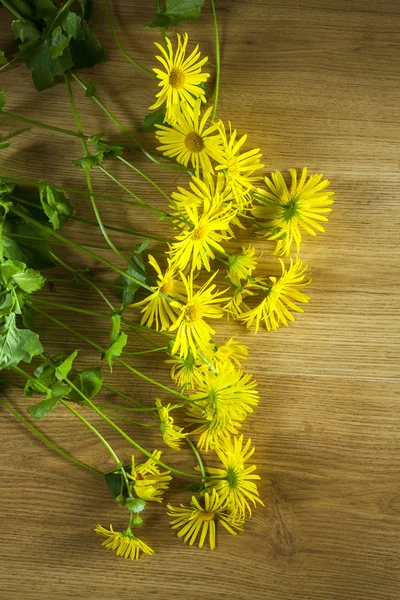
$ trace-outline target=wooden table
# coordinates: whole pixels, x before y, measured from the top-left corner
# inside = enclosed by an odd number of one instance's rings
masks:
[[[217,1],[222,45],[222,77],[218,115],[249,135],[249,147],[261,146],[267,171],[307,165],[311,172],[324,172],[338,196],[324,236],[303,241],[302,257],[311,267],[310,303],[292,326],[270,333],[263,331],[257,337],[233,324],[218,324],[218,340],[237,333],[251,350],[247,368],[259,379],[262,402],[254,417],[247,421],[244,430],[255,442],[265,509],[258,509],[239,537],[220,535],[217,552],[185,547],[170,530],[164,508],[151,508],[142,533],[157,553],[132,564],[102,549],[92,529],[98,523],[123,527],[125,514],[116,506],[101,480],[71,465],[43,446],[5,411],[1,411],[2,458],[1,465],[2,527],[0,587],[3,600],[87,599],[188,599],[218,598],[264,600],[396,600],[400,597],[399,564],[400,553],[399,338],[399,170],[400,72],[399,41],[400,5],[393,0]],[[138,130],[156,89],[150,78],[127,63],[115,48],[99,5],[92,25],[113,60],[89,72],[103,100],[132,131]],[[1,172],[84,188],[83,176],[70,162],[83,154],[76,140],[35,129],[17,140],[10,150],[1,152]],[[75,128],[63,84],[38,95],[23,65],[1,72],[1,86],[7,93],[9,110],[64,127]],[[113,469],[112,460],[65,410],[59,409],[42,422],[43,431],[62,447],[102,470]],[[113,12],[125,49],[149,67],[155,66],[152,42],[159,34],[140,30],[151,16],[152,2],[114,2]],[[105,201],[100,205],[105,222],[149,232],[171,230],[144,211]],[[122,137],[98,108],[75,87],[86,132],[108,131],[116,140]],[[58,301],[102,310],[101,300],[82,286],[72,289],[60,285],[47,294]],[[207,5],[200,20],[187,24],[190,37],[214,60],[212,17]],[[70,352],[78,346],[75,339],[39,320],[46,350]],[[110,382],[150,403],[155,390],[117,368]],[[157,206],[165,208],[164,200],[121,164],[112,171]],[[131,157],[169,191],[186,178],[154,167],[134,152]],[[108,324],[63,313],[66,321],[100,340],[108,339]],[[187,470],[194,464],[189,450],[166,452],[164,458]],[[67,225],[66,232],[101,244],[101,237],[88,226]],[[0,48],[12,50],[8,13],[1,11]],[[141,357],[135,364],[168,382],[166,367]],[[80,366],[95,365],[99,355],[80,342]],[[104,268],[67,251],[62,254],[74,265],[89,264],[102,277]],[[125,459],[130,451],[117,435],[101,427]],[[98,174],[94,186],[103,193],[116,193],[114,185]],[[92,217],[87,199],[73,198],[78,215]],[[269,242],[257,241],[257,248],[264,251],[265,274],[272,264]],[[177,480],[169,499],[177,503],[183,483]],[[132,248],[132,238],[117,235],[113,238],[123,247]],[[148,449],[160,445],[158,434],[146,436]],[[19,407],[28,402],[18,394],[6,394]],[[4,119],[4,131],[15,129],[15,123]],[[140,137],[154,147],[152,133]]]

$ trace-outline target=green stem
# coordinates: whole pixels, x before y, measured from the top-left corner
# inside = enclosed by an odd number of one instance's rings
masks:
[[[152,428],[159,427],[159,425],[157,424],[149,424],[136,421],[119,415],[111,415],[107,410],[104,414],[108,416],[113,419],[116,419],[133,424],[139,426],[143,427]]]
[[[145,67],[135,60],[130,57],[124,49],[121,44],[118,36],[115,29],[110,12],[108,0],[104,0],[104,4],[106,16],[109,26],[111,33],[118,48],[122,55],[132,64],[150,75],[155,76],[155,73]]]
[[[216,78],[214,94],[213,110],[211,116],[211,121],[215,120],[218,101],[219,92],[220,76],[220,54],[219,39],[218,26],[214,0],[211,0],[211,5],[213,17],[214,30],[215,38],[216,66]]]
[[[144,148],[144,147],[123,125],[115,116],[97,97],[95,94],[91,94],[91,98],[103,111],[124,134],[133,142],[141,152],[147,156],[151,161],[160,166],[175,170],[181,171],[186,169],[178,165],[170,164],[165,163],[160,161]],[[75,73],[71,73],[72,77],[77,81],[85,91],[87,91],[87,87],[82,81]]]
[[[6,8],[19,20],[23,21],[27,20],[32,22],[33,20],[33,14],[30,8],[28,6],[30,12],[29,16],[24,16],[19,13],[18,12],[8,1],[9,0],[5,0],[1,2],[4,6]]]
[[[71,462],[95,474],[99,475],[103,475],[102,472],[73,457],[66,452],[59,448],[56,444],[52,442],[47,438],[37,429],[30,423],[18,412],[2,398],[0,396],[0,402],[25,426],[45,444],[54,451]]]
[[[0,143],[3,143],[23,133],[27,131],[30,131],[31,128],[29,127],[25,128],[22,128],[12,133],[5,137],[0,139]]]
[[[19,238],[36,241],[42,241],[43,243],[43,238],[32,236],[7,232],[7,237],[14,238]],[[105,250],[109,251],[110,250],[108,246],[85,243],[82,243],[82,252],[84,248],[92,248],[100,250]],[[58,245],[72,245],[67,242],[63,242],[58,240],[51,242]],[[122,251],[128,254],[131,254],[132,250],[124,250]]]
[[[89,137],[82,134],[82,135],[67,129],[61,128],[30,119],[19,115],[16,115],[7,111],[1,111],[1,115],[8,117],[25,122],[32,125],[61,133],[78,138],[84,137],[86,139]]]
[[[204,465],[201,457],[196,447],[188,436],[187,437],[186,435],[185,440],[189,446],[192,450],[198,462],[201,473],[203,479],[206,479],[206,475]]]
[[[131,403],[135,404],[135,405],[140,407],[140,403],[136,401],[132,398],[112,387],[105,384],[103,384],[103,388],[112,393],[126,400]],[[123,407],[126,408],[132,409],[132,407]]]
[[[12,64],[17,60],[19,59],[17,58],[13,58],[13,59],[9,61],[5,64],[0,67],[0,71],[1,71],[6,68]]]
[[[152,234],[140,233],[136,231],[126,229],[104,224],[105,229],[116,232],[121,233],[135,237],[139,237],[147,239],[151,239],[159,242],[168,243],[168,239]],[[86,224],[93,226],[99,225],[94,221],[93,221],[79,217],[70,217],[74,220]]]

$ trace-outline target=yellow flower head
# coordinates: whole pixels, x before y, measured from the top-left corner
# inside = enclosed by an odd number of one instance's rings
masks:
[[[216,490],[214,488],[210,493],[206,492],[201,504],[195,496],[192,497],[191,507],[187,507],[182,504],[180,508],[168,505],[169,512],[168,515],[174,518],[170,523],[173,529],[179,529],[177,536],[183,538],[185,543],[192,545],[197,541],[199,535],[198,547],[202,548],[208,536],[210,549],[214,550],[216,546],[216,523],[221,524],[230,534],[237,535],[237,530],[241,530],[242,521],[238,518],[234,518],[228,514]]]
[[[141,540],[133,535],[131,529],[129,528],[123,532],[115,532],[111,524],[109,530],[108,530],[100,525],[97,525],[94,531],[106,539],[102,543],[107,549],[115,551],[117,555],[128,559],[129,558],[133,560],[138,559],[141,552],[150,555],[154,554],[154,551],[146,544]]]
[[[251,448],[251,439],[243,446],[243,434],[239,437],[226,437],[223,441],[221,447],[215,451],[223,465],[223,468],[206,468],[207,474],[213,477],[223,477],[225,478],[217,481],[210,481],[205,485],[217,490],[220,497],[223,503],[225,502],[229,513],[236,517],[244,518],[247,513],[250,517],[252,512],[249,500],[255,507],[257,503],[264,505],[260,498],[255,480],[260,480],[260,477],[254,473],[256,465],[246,466],[245,463],[250,459],[254,452],[255,448]]]
[[[233,296],[223,308],[226,313],[228,321],[231,317],[235,320],[239,320],[243,313],[247,312],[250,308],[248,304],[244,300],[247,296],[251,296],[255,294],[250,290],[248,282],[243,285],[233,286],[234,291]]]
[[[215,205],[205,202],[203,208],[200,212],[196,206],[186,208],[187,220],[190,222],[191,228],[183,226],[181,233],[174,238],[178,241],[172,243],[169,253],[171,257],[171,261],[174,267],[182,271],[190,264],[191,270],[200,269],[204,266],[210,272],[210,260],[215,257],[215,251],[225,253],[221,243],[230,239],[230,224],[235,215],[230,204],[217,211]]]
[[[199,85],[207,81],[210,76],[208,73],[201,73],[201,68],[207,61],[209,57],[204,57],[201,61],[198,44],[191,54],[185,59],[188,40],[188,36],[186,32],[183,35],[177,34],[177,49],[175,55],[172,46],[171,42],[167,37],[166,41],[167,49],[155,41],[155,44],[162,54],[156,57],[165,70],[164,71],[157,68],[152,69],[160,80],[159,86],[163,89],[156,95],[157,101],[150,108],[150,110],[156,109],[166,103],[166,118],[167,122],[172,123],[178,119],[180,114],[180,105],[181,101],[186,102],[193,107],[197,97],[204,102],[206,101],[204,90]]]
[[[142,310],[143,316],[140,323],[150,328],[155,323],[156,330],[167,330],[177,317],[177,311],[166,297],[180,299],[185,292],[185,289],[180,278],[176,274],[176,269],[169,261],[167,270],[163,273],[155,258],[149,254],[149,262],[157,273],[157,285],[152,288],[154,292],[141,301],[135,303],[129,306],[132,307],[145,306]]]
[[[195,358],[190,351],[189,354],[184,358],[178,356],[174,356],[164,362],[172,365],[171,370],[171,377],[179,389],[184,387],[188,389],[194,389],[203,381],[204,371],[204,362],[199,358]]]
[[[195,293],[193,291],[193,274],[188,278],[182,273],[180,273],[186,289],[186,298],[185,303],[179,306],[180,314],[176,322],[170,327],[170,331],[177,330],[174,344],[170,354],[179,354],[180,357],[185,358],[191,353],[195,359],[198,355],[198,349],[203,350],[207,348],[210,339],[215,332],[212,328],[204,319],[207,318],[220,318],[224,315],[222,307],[215,305],[226,298],[219,298],[225,291],[214,292],[216,285],[211,283],[214,278],[216,273]]]
[[[132,454],[132,460],[131,473],[127,473],[128,477],[134,481],[133,485],[136,495],[143,500],[150,501],[162,502],[164,491],[168,489],[169,483],[172,479],[170,475],[170,471],[165,471],[161,472],[159,467],[156,461],[160,460],[161,454],[160,450],[154,450],[152,455],[156,460],[149,458],[146,462],[136,465],[134,456]]]
[[[187,411],[187,421],[195,426],[193,434],[201,433],[198,445],[199,449],[217,449],[228,434],[238,434],[237,429],[241,426],[241,422],[245,420],[247,414],[253,412],[253,407],[257,405],[259,400],[259,395],[256,389],[257,383],[251,375],[239,370],[235,371],[227,362],[217,375],[210,371],[204,376],[204,384],[198,388],[198,392],[189,396],[190,400],[197,400],[196,404],[190,405]]]
[[[227,185],[232,191],[236,200],[236,204],[240,211],[247,207],[252,202],[248,192],[255,189],[254,184],[262,180],[262,176],[254,176],[253,174],[265,166],[259,162],[262,155],[259,148],[242,153],[240,151],[248,136],[244,135],[237,141],[237,131],[231,129],[231,124],[229,121],[229,138],[224,124],[220,121],[219,129],[222,140],[222,159],[216,169],[225,173]]]
[[[224,344],[218,347],[216,351],[214,359],[216,364],[217,370],[221,369],[227,361],[231,363],[233,367],[241,368],[242,361],[247,359],[249,354],[248,349],[246,346],[237,341],[233,337]]]
[[[280,278],[272,277],[268,277],[272,284],[268,289],[264,288],[265,294],[264,298],[260,304],[254,308],[249,310],[241,315],[240,319],[245,323],[249,329],[255,320],[255,333],[258,332],[260,321],[263,320],[268,331],[272,329],[276,330],[281,324],[287,326],[289,321],[295,320],[290,310],[298,312],[305,312],[295,302],[307,303],[310,298],[296,288],[309,284],[311,281],[303,282],[307,266],[303,267],[302,261],[297,257],[295,264],[291,258],[290,266],[287,270],[282,260],[280,259],[282,270],[282,274]]]
[[[157,397],[155,401],[158,409],[158,413],[160,420],[160,429],[162,433],[164,441],[168,446],[175,450],[180,450],[180,445],[182,441],[186,436],[182,428],[180,428],[174,424],[174,420],[170,414],[170,404],[163,406],[161,400]]]
[[[203,180],[198,177],[192,177],[189,183],[190,191],[179,186],[178,191],[171,194],[172,199],[175,201],[174,208],[177,207],[181,212],[185,213],[187,207],[191,208],[194,206],[201,208],[205,206],[209,207],[213,207],[216,212],[219,212],[223,206],[231,202],[234,198],[233,193],[225,186],[225,177],[220,172],[216,178],[210,174],[204,176]]]
[[[206,126],[212,111],[211,105],[200,119],[201,100],[197,99],[194,104],[193,110],[185,104],[181,104],[181,113],[178,117],[176,122],[170,127],[162,125],[157,125],[158,130],[156,135],[162,145],[156,149],[170,157],[175,157],[177,161],[187,167],[190,162],[198,177],[201,169],[205,173],[214,173],[210,158],[218,160],[220,156],[220,135],[214,133],[218,130],[218,125]]]
[[[257,259],[254,258],[255,250],[250,244],[248,248],[243,247],[241,254],[230,255],[229,259],[228,276],[234,285],[239,286],[242,279],[247,280],[257,265]]]
[[[317,231],[324,232],[324,228],[320,223],[328,220],[325,214],[331,212],[330,206],[334,201],[334,192],[325,190],[330,183],[327,179],[322,181],[323,175],[311,175],[307,182],[307,167],[303,169],[299,182],[297,179],[297,173],[296,169],[290,169],[292,181],[290,192],[282,175],[279,171],[272,173],[271,179],[267,178],[265,180],[269,190],[257,189],[258,195],[266,199],[268,205],[254,207],[254,215],[262,220],[268,219],[260,224],[265,228],[269,228],[270,232],[260,231],[259,235],[267,235],[269,240],[277,240],[277,245],[274,253],[280,255],[289,255],[292,244],[296,244],[297,252],[299,252],[302,237],[301,233],[302,229],[314,237]]]

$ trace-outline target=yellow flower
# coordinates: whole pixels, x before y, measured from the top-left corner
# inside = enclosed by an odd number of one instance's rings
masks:
[[[217,481],[209,481],[206,485],[217,490],[222,502],[225,502],[229,512],[235,517],[245,518],[247,512],[250,517],[252,512],[249,500],[255,507],[257,503],[264,505],[259,496],[258,490],[254,480],[260,480],[260,477],[254,473],[256,465],[246,466],[245,463],[250,459],[254,452],[255,448],[250,448],[251,442],[250,438],[243,447],[243,435],[232,439],[230,436],[223,440],[222,445],[216,452],[224,468],[214,468],[210,467],[206,468],[207,474],[212,477],[225,478]]]
[[[200,168],[204,173],[214,173],[210,158],[218,160],[220,153],[220,134],[214,135],[218,128],[218,125],[206,126],[211,114],[212,107],[208,107],[200,121],[200,117],[201,99],[195,101],[193,111],[187,105],[181,104],[181,113],[178,117],[176,122],[170,128],[163,125],[157,125],[158,130],[156,135],[162,145],[156,149],[170,157],[176,157],[176,161],[187,167],[190,161],[198,176],[200,172]]]
[[[259,395],[256,389],[257,383],[250,374],[244,373],[240,370],[236,371],[227,362],[217,375],[210,371],[204,376],[204,384],[198,387],[198,392],[189,396],[190,400],[196,401],[196,404],[190,405],[187,411],[188,418],[184,419],[196,427],[192,434],[201,434],[197,445],[199,449],[217,449],[225,437],[230,434],[237,434],[242,422],[258,403]]]
[[[154,292],[141,301],[135,303],[129,306],[132,307],[145,306],[142,310],[143,316],[140,323],[150,328],[154,322],[157,330],[167,330],[177,317],[177,310],[172,306],[170,301],[165,296],[172,298],[180,298],[185,293],[185,289],[180,278],[176,276],[176,268],[168,262],[168,267],[164,274],[162,272],[155,258],[149,254],[149,262],[153,267],[157,274],[158,278],[157,286],[152,287]]]
[[[215,354],[215,361],[217,368],[221,368],[227,361],[231,363],[234,367],[241,368],[241,362],[247,359],[249,354],[248,349],[246,346],[236,341],[233,337],[224,344],[218,347]]]
[[[214,306],[219,302],[226,299],[220,297],[225,291],[214,292],[216,285],[211,283],[214,278],[216,273],[195,293],[193,293],[193,274],[188,278],[181,272],[181,276],[185,286],[187,296],[186,303],[179,307],[180,311],[180,315],[175,323],[170,327],[170,331],[177,331],[175,341],[170,354],[178,354],[185,359],[191,353],[195,359],[198,355],[197,347],[201,350],[207,349],[208,344],[210,339],[215,332],[212,328],[204,319],[207,318],[220,318],[224,315],[223,310],[220,306]]]
[[[249,285],[246,283],[243,285],[234,286],[234,295],[223,308],[226,313],[228,321],[231,317],[235,320],[239,320],[243,313],[247,312],[250,308],[248,304],[244,300],[245,297],[254,295],[252,291],[249,289]]]
[[[169,483],[172,479],[170,475],[170,471],[165,471],[161,472],[157,463],[151,457],[144,463],[136,465],[134,456],[132,454],[132,460],[131,473],[127,473],[127,476],[134,481],[133,487],[137,496],[143,500],[150,501],[162,502],[164,491],[168,489]],[[152,455],[156,460],[160,460],[161,454],[160,450],[154,450]]]
[[[249,245],[247,249],[243,246],[241,254],[229,255],[229,261],[228,276],[234,285],[240,286],[240,280],[244,279],[247,280],[257,265],[257,259],[254,258],[255,250],[253,246]]]
[[[182,358],[178,356],[174,356],[164,362],[172,365],[171,370],[171,377],[179,389],[184,387],[190,389],[195,389],[197,385],[203,381],[204,369],[204,362],[199,358],[194,358],[190,351],[186,358]]]
[[[191,229],[183,227],[183,231],[174,238],[178,241],[171,244],[171,248],[169,252],[174,267],[182,271],[191,263],[191,269],[201,269],[203,265],[210,272],[210,259],[214,259],[215,256],[214,251],[220,252],[224,254],[224,250],[220,242],[230,240],[229,230],[231,222],[235,215],[230,205],[226,206],[217,212],[214,205],[205,202],[201,213],[196,206],[191,207],[187,206],[186,211],[187,217],[191,225]]]
[[[269,191],[258,189],[256,193],[267,200],[268,205],[255,207],[254,212],[255,216],[261,219],[268,219],[261,225],[265,228],[270,228],[271,232],[259,231],[260,235],[268,236],[269,240],[277,240],[277,245],[274,253],[280,255],[289,255],[292,243],[296,244],[297,252],[299,252],[302,237],[301,228],[314,237],[316,234],[316,230],[321,232],[325,231],[320,223],[328,220],[325,214],[331,212],[330,206],[333,202],[334,191],[324,191],[329,184],[328,180],[321,181],[323,175],[311,175],[306,183],[307,173],[306,166],[302,172],[299,183],[297,180],[297,173],[296,169],[290,169],[292,183],[289,191],[281,173],[277,171],[272,174],[272,179],[265,178]]]
[[[139,558],[140,552],[150,555],[154,554],[154,550],[153,550],[141,540],[133,535],[132,532],[129,528],[123,532],[115,532],[111,524],[109,530],[98,524],[94,531],[98,534],[106,538],[102,543],[107,549],[115,551],[117,555],[134,560]]]
[[[176,122],[180,114],[180,102],[184,101],[193,107],[197,97],[204,102],[206,101],[204,90],[199,85],[207,81],[210,76],[208,73],[201,73],[201,68],[207,61],[209,57],[205,57],[201,60],[197,45],[191,54],[185,59],[186,50],[188,41],[188,34],[184,32],[183,36],[177,33],[177,48],[175,56],[170,39],[166,38],[167,49],[155,41],[155,44],[162,54],[156,57],[166,71],[156,68],[152,69],[160,80],[159,86],[163,89],[156,95],[157,101],[150,108],[150,110],[156,109],[166,103],[166,120],[170,123]]]
[[[241,211],[251,203],[249,192],[254,189],[254,183],[262,180],[262,176],[252,176],[256,171],[261,169],[265,166],[259,162],[262,155],[259,148],[242,153],[240,151],[248,136],[244,134],[237,142],[237,131],[231,129],[231,124],[229,121],[229,140],[224,124],[220,121],[219,129],[223,144],[222,155],[222,159],[216,170],[223,170],[225,174],[228,188],[230,187],[235,197],[237,206]]]
[[[177,536],[184,538],[184,542],[193,545],[201,534],[198,543],[198,547],[202,548],[208,536],[210,549],[214,550],[216,546],[216,523],[220,523],[230,534],[237,535],[237,530],[241,530],[242,521],[238,520],[227,514],[217,492],[214,488],[211,493],[206,492],[203,499],[204,505],[203,507],[197,498],[193,495],[190,508],[183,505],[179,508],[168,505],[168,516],[174,517],[170,523],[173,529],[179,529]]]
[[[287,326],[289,321],[295,320],[290,310],[298,312],[305,312],[294,302],[300,302],[307,303],[310,298],[295,288],[308,285],[310,281],[302,283],[305,277],[305,273],[307,266],[303,267],[302,261],[297,257],[295,264],[291,258],[289,269],[286,270],[283,261],[279,258],[282,269],[282,274],[280,278],[272,277],[268,277],[272,284],[269,288],[265,290],[265,297],[259,305],[242,314],[240,318],[249,329],[255,320],[255,333],[258,332],[260,321],[263,320],[268,331],[272,329],[276,330],[281,324]]]
[[[158,409],[158,413],[160,420],[160,427],[163,437],[165,443],[171,448],[176,450],[180,450],[180,444],[186,436],[182,428],[180,428],[174,424],[174,419],[170,415],[170,404],[164,407],[160,399],[156,398],[155,402]]]
[[[225,177],[220,172],[216,178],[209,174],[204,176],[203,180],[198,177],[192,177],[189,183],[190,190],[178,186],[178,191],[171,194],[172,199],[175,201],[174,208],[177,207],[181,212],[185,213],[187,207],[191,208],[194,206],[200,208],[204,206],[213,207],[216,212],[220,211],[223,205],[232,201],[234,197],[231,191],[225,186]]]

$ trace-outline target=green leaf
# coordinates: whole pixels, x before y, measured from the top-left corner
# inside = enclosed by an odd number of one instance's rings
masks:
[[[9,62],[8,61],[6,57],[4,52],[2,51],[0,51],[0,66],[5,65]]]
[[[105,62],[109,60],[107,55],[94,34],[90,29],[86,23],[82,22],[82,31],[85,39],[71,39],[69,48],[74,66],[77,69],[84,69],[89,68],[97,64]]]
[[[126,489],[125,482],[121,472],[113,472],[104,474],[104,478],[108,489],[114,497],[120,496]]]
[[[73,362],[76,357],[78,353],[78,350],[76,350],[58,366],[55,373],[57,379],[61,381],[67,377],[72,367]]]
[[[110,143],[101,139],[107,134],[104,133],[100,133],[89,138],[89,140],[99,152],[102,152],[104,159],[113,158],[119,156],[123,153],[124,147]]]
[[[74,12],[70,12],[63,21],[62,26],[63,30],[71,37],[75,39],[84,39],[84,32],[82,28],[82,22],[80,17]]]
[[[56,397],[52,398],[46,399],[34,405],[28,407],[27,410],[30,415],[37,419],[41,419],[44,417],[55,407],[59,400],[59,398]]]
[[[63,32],[60,25],[53,30],[50,52],[50,56],[53,58],[57,58],[63,55],[64,52],[68,46],[70,42],[71,36],[66,36]]]
[[[25,292],[32,293],[40,289],[43,285],[45,281],[45,278],[41,276],[40,272],[26,267],[24,263],[9,259],[0,264],[0,271],[5,284],[14,283]]]
[[[141,498],[129,498],[131,499],[127,500],[125,504],[127,508],[131,511],[135,513],[139,513],[143,511],[145,509],[146,505],[146,501]]]
[[[85,95],[88,97],[90,97],[94,94],[96,93],[96,87],[92,80],[89,79],[86,86],[86,91]]]
[[[6,99],[5,94],[3,91],[0,91],[0,112],[2,111],[6,103]]]
[[[64,193],[48,185],[40,187],[40,201],[45,213],[52,225],[55,231],[73,215],[73,209],[69,199],[65,195]]]
[[[29,363],[33,357],[43,352],[43,348],[39,340],[39,336],[35,333],[28,329],[18,329],[15,320],[15,314],[13,313],[6,317],[4,325],[0,327],[0,369],[9,369],[17,365],[22,361]]]
[[[166,0],[161,9],[157,11],[155,15],[148,24],[146,28],[152,27],[167,28],[175,26],[184,21],[198,18],[199,16],[205,0]]]
[[[73,382],[74,386],[76,387],[89,399],[93,398],[98,393],[102,387],[103,381],[103,377],[101,368],[86,369],[78,373]],[[73,388],[69,395],[69,399],[75,402],[79,403],[83,401],[82,397]]]
[[[24,306],[22,312],[22,320],[25,328],[30,329],[34,328],[35,327],[36,319],[36,312],[32,307],[28,305],[29,306]]]
[[[15,221],[7,221],[4,230],[2,239],[4,256],[24,263],[29,267],[40,270],[54,266],[46,234],[41,230],[29,224]],[[15,234],[18,237],[10,237]]]
[[[113,359],[121,355],[123,350],[126,345],[128,340],[128,336],[124,333],[120,333],[119,337],[117,338],[115,342],[111,344],[104,354],[103,358],[107,360],[111,373],[113,369]]]
[[[165,119],[166,107],[160,107],[160,108],[150,113],[146,116],[142,125],[141,130],[145,132],[151,132],[156,131],[155,124],[163,124]]]
[[[36,25],[30,22],[16,20],[12,22],[11,28],[14,36],[16,40],[20,40],[23,44],[28,41],[40,39],[41,34],[39,29],[36,26]]]
[[[110,339],[112,345],[118,339],[120,331],[121,323],[121,315],[118,313],[113,313],[111,316],[112,326],[111,328]]]
[[[124,272],[134,277],[140,281],[145,282],[147,277],[145,264],[142,255],[149,245],[149,241],[147,238],[145,241],[138,245],[130,260],[131,264]],[[117,284],[125,286],[122,295],[122,301],[124,306],[132,304],[137,291],[141,286],[133,281],[129,277],[121,275],[117,280]]]
[[[34,392],[44,394],[42,393],[47,393],[42,390],[41,384],[47,388],[51,388],[56,382],[56,376],[55,374],[57,366],[62,363],[62,353],[50,359],[52,364],[45,361],[36,368],[32,374],[31,379],[26,382],[24,392],[25,396],[31,396]],[[32,379],[37,380],[36,384]]]
[[[48,391],[46,395],[46,399],[56,399],[58,400],[65,396],[66,396],[70,393],[71,389],[69,386],[60,382],[55,382]]]

